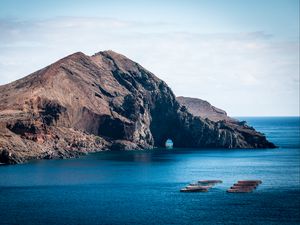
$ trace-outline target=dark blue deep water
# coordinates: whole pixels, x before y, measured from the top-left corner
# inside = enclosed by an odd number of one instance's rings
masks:
[[[186,149],[116,152],[105,152],[93,154],[77,159],[59,160],[42,160],[20,165],[0,167],[0,224],[223,224],[300,224],[300,185],[299,181],[300,155],[299,118],[278,118],[242,118],[261,132],[265,133],[270,140],[280,147],[276,149],[256,150],[198,150]],[[178,190],[190,182],[201,179],[221,179],[224,183],[205,193],[180,193]],[[226,189],[239,179],[260,179],[264,182],[253,193],[233,194],[226,193]]]

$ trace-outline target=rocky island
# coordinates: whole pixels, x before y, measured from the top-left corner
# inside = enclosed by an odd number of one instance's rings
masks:
[[[0,86],[0,163],[10,164],[21,163],[31,159],[46,159],[72,157],[91,152],[106,150],[126,150],[149,149],[163,146],[166,139],[171,138],[174,142],[174,147],[205,148],[272,148],[276,147],[263,135],[244,123],[228,117],[224,111],[203,103],[202,100],[193,99],[193,104],[189,98],[176,97],[166,83],[137,63],[120,54],[110,51],[103,51],[90,56],[78,52],[68,56],[42,69],[12,83]]]

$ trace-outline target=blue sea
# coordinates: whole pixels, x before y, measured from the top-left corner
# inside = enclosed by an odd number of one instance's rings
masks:
[[[181,149],[165,150],[159,149],[143,151],[109,152],[102,152],[88,155],[80,158],[63,160],[39,160],[20,165],[6,166],[0,166],[0,224],[142,224],[236,224],[240,225],[257,224],[290,224],[300,224],[300,150],[299,117],[267,117],[263,118],[240,118],[263,133],[280,148],[274,149],[263,149],[249,150],[243,149],[231,150],[217,149],[213,150],[193,149]],[[224,182],[216,186],[207,193],[182,193],[178,191],[189,183],[203,179],[220,179]],[[259,179],[264,182],[252,193],[225,193],[227,189],[239,179]]]

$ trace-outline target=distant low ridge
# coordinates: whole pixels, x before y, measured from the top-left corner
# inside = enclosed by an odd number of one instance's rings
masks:
[[[92,56],[88,56],[80,52],[68,56],[44,68],[21,79],[6,85],[0,86],[0,162],[10,164],[23,162],[31,159],[72,157],[91,152],[106,150],[120,150],[147,149],[155,147],[162,147],[168,138],[172,139],[175,147],[208,148],[274,148],[273,144],[266,140],[265,136],[244,124],[234,120],[227,121],[226,112],[206,104],[192,104],[182,98],[176,98],[172,91],[165,82],[161,80],[138,64],[120,54],[110,51],[103,51]],[[209,116],[203,116],[203,110],[210,111]],[[216,115],[225,119],[219,120]]]
[[[196,98],[186,97],[180,96],[176,98],[178,102],[182,105],[187,107],[187,108],[194,116],[198,116],[205,119],[206,118],[212,121],[216,122],[224,120],[227,121],[237,122],[238,121],[226,115],[228,114],[223,110],[211,105],[210,103],[204,100]]]

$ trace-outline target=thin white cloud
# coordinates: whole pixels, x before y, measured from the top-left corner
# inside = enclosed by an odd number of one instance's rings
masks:
[[[37,70],[68,54],[78,51],[90,54],[103,50],[111,49],[121,53],[138,62],[168,83],[177,95],[182,95],[203,98],[226,110],[232,115],[291,115],[299,114],[299,41],[281,41],[275,40],[273,35],[258,31],[238,33],[203,33],[200,28],[197,33],[186,30],[179,32],[176,24],[158,23],[148,23],[136,21],[125,21],[109,18],[92,18],[62,17],[52,19],[37,21],[0,21],[0,84],[5,84]]]

